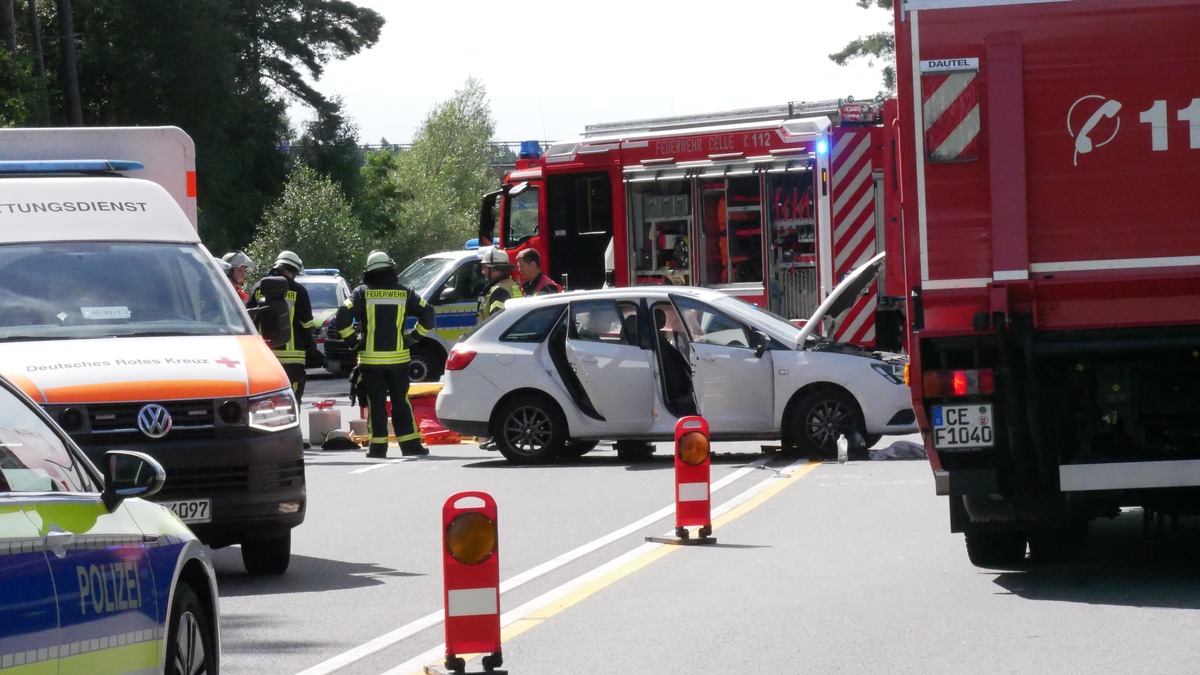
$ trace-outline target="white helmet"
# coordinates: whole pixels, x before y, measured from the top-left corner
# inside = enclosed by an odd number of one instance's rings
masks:
[[[228,253],[223,256],[222,260],[234,268],[239,267],[245,267],[246,271],[252,273],[255,268],[253,261],[243,252],[238,251]]]
[[[302,272],[304,268],[301,260],[297,254],[288,250],[284,250],[279,253],[273,265],[273,268],[278,268],[282,265],[286,265],[292,269],[298,274]]]
[[[363,272],[365,274],[373,271],[387,269],[395,270],[396,264],[394,260],[385,252],[381,250],[374,250],[368,255]]]
[[[512,267],[508,254],[504,251],[493,247],[485,251],[481,256],[481,264],[490,267]]]

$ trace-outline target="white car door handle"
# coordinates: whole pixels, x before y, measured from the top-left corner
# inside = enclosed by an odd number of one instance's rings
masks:
[[[581,356],[577,359],[583,363],[594,364],[598,363],[598,359],[593,356]]]
[[[72,545],[76,536],[72,533],[66,532],[59,529],[52,529],[47,534],[45,538],[45,546],[59,558],[64,558],[67,552],[67,548]]]

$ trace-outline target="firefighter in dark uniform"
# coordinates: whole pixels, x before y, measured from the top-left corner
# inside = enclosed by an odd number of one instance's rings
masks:
[[[511,278],[510,273],[514,267],[506,252],[492,247],[484,253],[481,259],[489,283],[482,292],[478,308],[477,323],[481,323],[491,315],[503,308],[504,303],[509,299],[523,297],[521,286]]]
[[[435,328],[435,312],[419,295],[398,281],[396,264],[386,252],[376,250],[369,253],[363,273],[363,283],[354,290],[337,317],[338,332],[358,353],[358,386],[367,398],[369,444],[368,457],[385,459],[388,447],[386,402],[391,399],[393,429],[402,454],[406,456],[426,455],[429,451],[422,445],[408,396],[410,382],[408,372],[410,357],[409,346]],[[405,335],[404,328],[407,317],[416,317],[415,329]],[[357,329],[350,323],[357,321]]]
[[[290,318],[290,336],[286,343],[273,347],[273,352],[282,365],[290,380],[298,404],[300,404],[305,387],[306,377],[306,350],[314,340],[313,334],[314,318],[308,293],[304,286],[296,281],[295,277],[303,271],[303,264],[298,255],[290,251],[284,250],[279,253],[268,276],[284,277],[289,282],[286,297]],[[259,305],[264,299],[257,281],[248,294],[250,298],[247,304],[251,307]]]

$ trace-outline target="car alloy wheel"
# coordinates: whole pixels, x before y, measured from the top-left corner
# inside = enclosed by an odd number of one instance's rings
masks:
[[[216,672],[216,659],[210,619],[194,590],[186,583],[180,583],[176,590],[168,636],[167,666],[166,671],[167,675],[208,675]]]
[[[548,461],[560,453],[566,441],[566,421],[556,403],[544,396],[520,396],[505,402],[497,415],[494,438],[500,451],[510,462],[527,464]]]
[[[795,406],[792,418],[792,431],[793,441],[797,454],[827,458],[836,457],[838,436],[845,436],[848,441],[852,441],[857,432],[858,418],[855,405],[848,395],[834,389],[823,389],[808,394]]]

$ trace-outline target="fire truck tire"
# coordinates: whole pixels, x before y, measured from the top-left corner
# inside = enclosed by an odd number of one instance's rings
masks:
[[[581,457],[596,448],[599,442],[598,440],[576,440],[572,439],[565,442],[563,447],[559,454],[560,457],[569,459]]]
[[[965,541],[969,559],[975,567],[999,569],[1010,569],[1020,567],[1025,559],[1027,537],[1024,532],[1004,531],[977,531],[965,533]]]
[[[537,394],[522,394],[504,401],[497,409],[492,422],[493,438],[499,451],[507,460],[515,464],[535,464],[550,461],[560,454],[565,446],[567,437],[567,425],[565,417],[555,402],[546,396]]]
[[[805,394],[792,408],[790,419],[791,447],[792,454],[818,459],[833,459],[837,457],[837,439],[840,434],[851,440],[856,432],[864,437],[857,405],[849,394],[835,388],[821,388]]]

